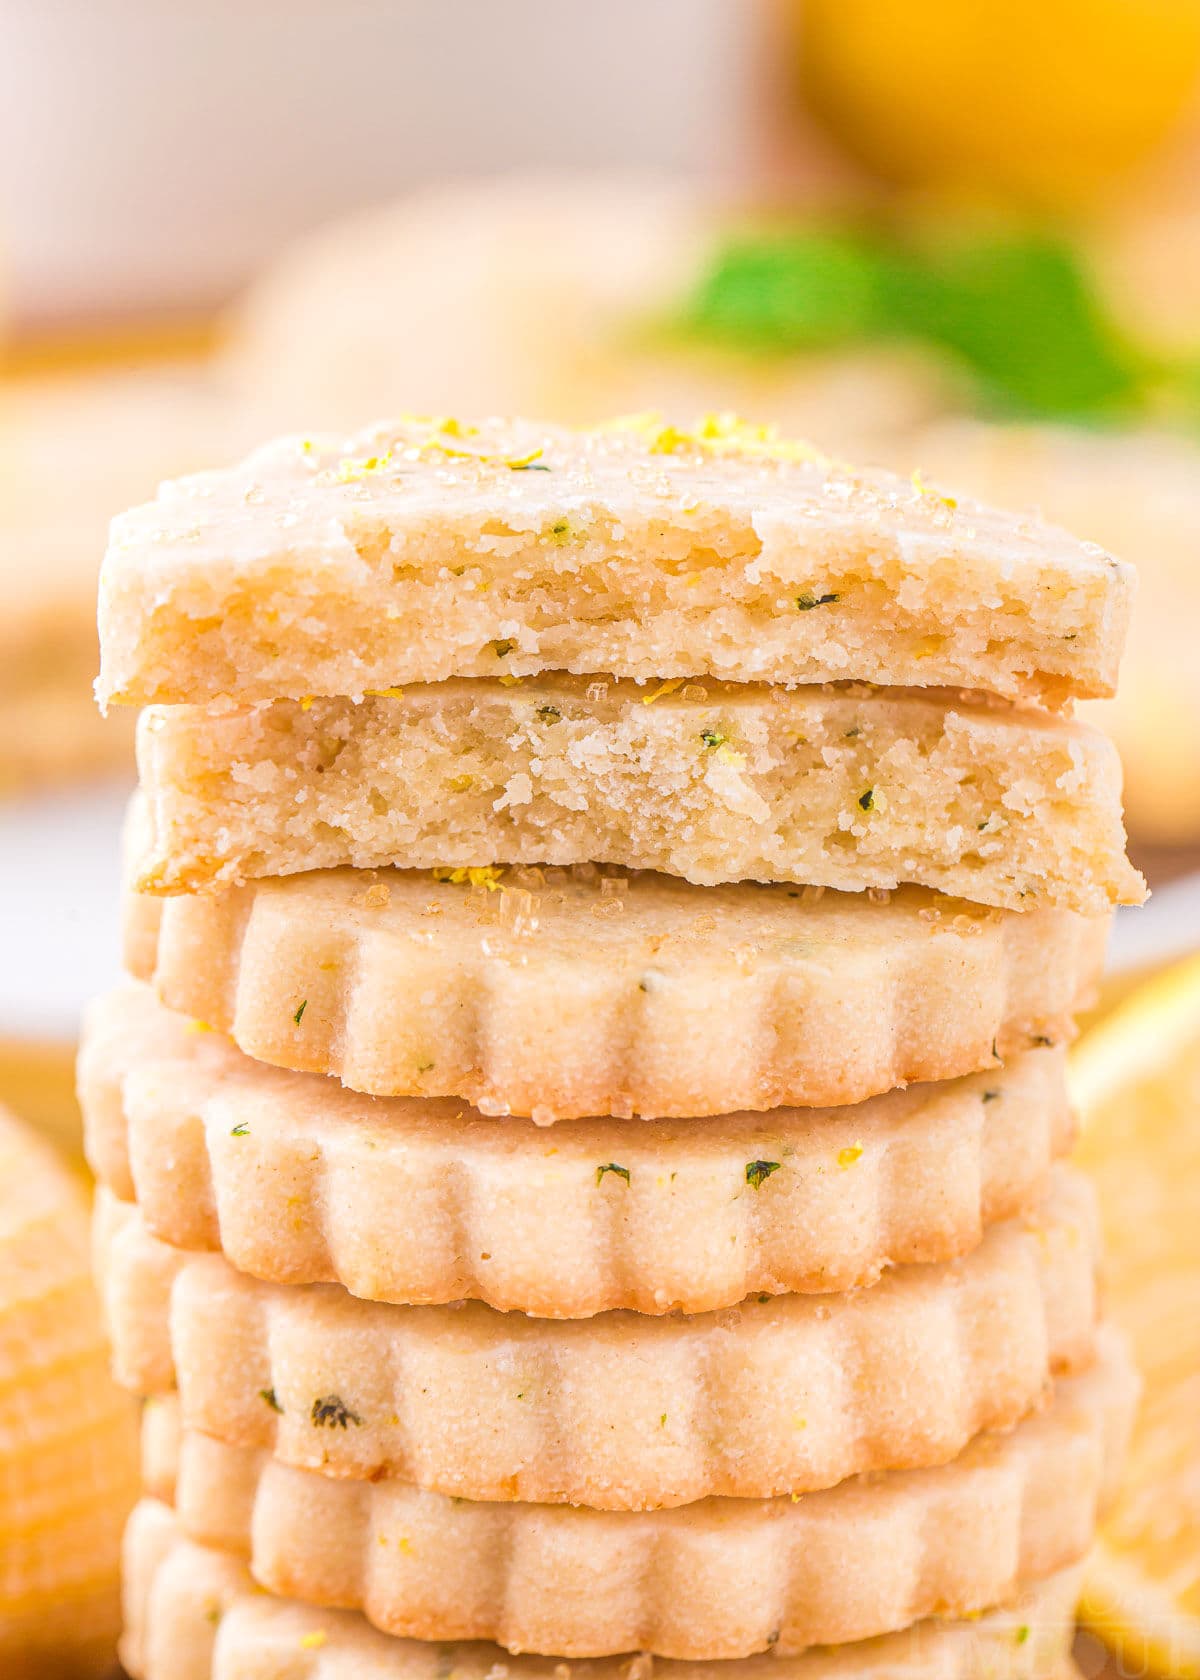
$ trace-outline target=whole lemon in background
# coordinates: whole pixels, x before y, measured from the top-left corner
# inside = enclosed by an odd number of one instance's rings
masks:
[[[1148,157],[1178,124],[1196,95],[1200,71],[1200,0],[951,0],[785,0],[785,19],[795,53],[795,73],[802,98],[851,155],[883,179],[909,186],[978,192],[1032,207],[1051,208],[1093,200]]]

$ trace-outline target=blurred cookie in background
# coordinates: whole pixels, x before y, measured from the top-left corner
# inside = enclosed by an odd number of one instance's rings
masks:
[[[8,378],[0,383],[0,747],[0,794],[132,771],[132,717],[121,715],[100,719],[91,696],[98,660],[94,591],[111,515],[128,504],[152,495],[160,479],[204,465],[227,454],[225,405],[207,375],[190,365]]]
[[[1138,595],[1116,700],[1086,702],[1082,711],[1116,738],[1124,764],[1126,810],[1133,853],[1144,866],[1194,864],[1200,851],[1200,661],[1196,656],[1196,628],[1200,618],[1200,447],[1188,437],[1149,429],[1105,432],[1063,427],[990,425],[959,421],[929,427],[913,441],[914,457],[947,484],[1009,506],[1031,508],[1095,541],[1134,564],[1139,574]]]
[[[525,413],[568,423],[588,423],[616,413],[653,409],[687,422],[704,410],[727,409],[767,416],[788,432],[813,435],[835,450],[886,454],[905,429],[942,411],[947,398],[940,370],[907,346],[843,342],[837,321],[827,319],[824,284],[811,302],[803,355],[778,355],[772,347],[696,329],[690,303],[731,234],[752,218],[665,175],[544,173],[434,187],[324,227],[283,254],[250,290],[231,318],[226,370],[257,436],[288,429],[352,430],[370,416],[415,412]]]

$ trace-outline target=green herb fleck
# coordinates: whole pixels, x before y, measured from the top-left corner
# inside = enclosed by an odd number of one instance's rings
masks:
[[[864,812],[868,812],[873,809],[875,802],[875,793],[873,788],[868,788],[858,797],[858,803],[860,807]]]
[[[525,462],[515,464],[511,466],[511,470],[516,471],[533,471],[548,472],[552,470],[547,464],[536,462]]]
[[[805,612],[824,605],[838,602],[839,594],[834,592],[818,595],[803,593],[795,598],[798,611]]]
[[[660,1414],[660,1427],[665,1427],[667,1420],[667,1413]]]
[[[1031,1042],[1034,1047],[1053,1047],[1055,1042],[1052,1037],[1044,1034],[1036,1034],[1032,1036]]]
[[[1030,1636],[1030,1626],[1023,1624],[1016,1629],[1015,1640],[1018,1645],[1022,1645],[1026,1643]]]
[[[514,643],[508,639],[498,640],[493,644],[496,657],[503,658],[507,656],[512,650]]]
[[[317,1427],[340,1428],[344,1430],[351,1424],[361,1427],[362,1421],[361,1417],[352,1411],[338,1395],[332,1394],[314,1399],[310,1413],[311,1423]]]
[[[716,730],[706,730],[701,733],[701,739],[707,751],[713,751],[725,744],[727,739],[726,735]]]
[[[537,707],[537,715],[551,722],[561,720],[561,714],[560,709],[550,703]]]
[[[615,1163],[610,1163],[596,1167],[596,1184],[600,1184],[606,1174],[613,1174],[624,1179],[626,1184],[630,1184],[630,1172],[628,1168]]]
[[[862,731],[860,726],[855,725],[844,733],[844,739],[856,739],[861,735]]]
[[[433,1060],[417,1064],[417,1074],[421,1075],[430,1071],[436,1066]]]
[[[250,1129],[247,1121],[240,1122],[231,1129],[230,1135],[234,1137],[242,1137],[248,1135]]]
[[[274,1387],[259,1390],[259,1396],[273,1412],[282,1414],[284,1409],[278,1400]]]
[[[296,1026],[300,1025],[307,1007],[308,999],[303,999],[293,1014],[293,1020]]]
[[[1002,1092],[998,1089],[987,1089],[982,1094],[982,1101],[984,1105],[1000,1098]]]
[[[757,1191],[766,1179],[779,1169],[781,1162],[762,1160],[754,1160],[745,1165],[745,1181]]]

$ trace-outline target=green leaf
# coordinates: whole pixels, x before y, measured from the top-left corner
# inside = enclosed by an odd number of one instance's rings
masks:
[[[790,350],[825,348],[859,339],[878,329],[882,323],[884,269],[869,244],[852,234],[812,228],[732,238],[717,249],[712,262],[684,309],[684,324],[698,334],[755,349]]]
[[[1200,426],[1200,374],[1183,359],[1164,360],[1139,347],[1112,318],[1083,258],[1066,238],[1039,227],[1003,225],[967,232],[948,226],[917,236],[883,226],[843,227],[817,224],[782,226],[733,235],[717,245],[675,323],[693,337],[775,357],[856,344],[914,344],[958,367],[973,387],[979,409],[1001,415],[1083,421],[1159,415],[1183,426]]]
[[[1124,341],[1107,315],[1082,263],[1066,242],[1047,234],[1016,232],[946,240],[895,258],[888,290],[889,310],[894,331],[944,350],[964,363],[986,405],[1012,414],[1070,417],[1114,413],[1137,403],[1144,370],[1142,360]]]

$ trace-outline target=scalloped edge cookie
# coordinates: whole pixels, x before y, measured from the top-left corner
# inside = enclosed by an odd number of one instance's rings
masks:
[[[881,897],[748,883],[702,888],[661,875],[616,873],[589,866],[572,870],[458,871],[448,881],[420,871],[327,871],[256,882],[224,892],[162,899],[130,891],[125,900],[125,964],[171,1007],[227,1033],[254,1059],[299,1071],[334,1074],[350,1087],[373,1095],[460,1096],[485,1113],[528,1115],[540,1123],[595,1115],[681,1117],[856,1102],[911,1081],[944,1080],[998,1065],[1020,1049],[1073,1036],[1073,1012],[1089,1002],[1102,968],[1110,919],[1045,908],[1025,913],[989,910],[912,886]],[[131,858],[142,852],[140,810],[135,802],[126,839]]]
[[[543,1317],[577,1318],[619,1307],[652,1314],[714,1311],[754,1293],[826,1293],[873,1283],[887,1266],[951,1259],[976,1247],[988,1225],[1026,1211],[1045,1192],[1051,1163],[1070,1149],[1076,1131],[1066,1092],[1063,1049],[1028,1050],[993,1072],[895,1091],[845,1109],[788,1110],[677,1121],[581,1120],[546,1129],[512,1117],[500,1123],[449,1099],[372,1099],[314,1075],[288,1073],[248,1059],[230,1040],[164,1008],[145,985],[129,982],[93,1002],[85,1017],[77,1076],[88,1158],[98,1180],[124,1201],[136,1201],[151,1234],[180,1248],[221,1251],[240,1272],[281,1284],[335,1282],[367,1300],[433,1305],[466,1298]]]
[[[980,1435],[948,1465],[860,1479],[796,1499],[710,1500],[666,1511],[614,1514],[569,1507],[458,1502],[391,1480],[354,1483],[284,1466],[267,1455],[182,1431],[175,1465],[167,1441],[153,1444],[156,1491],[173,1494],[182,1528],[193,1539],[246,1556],[260,1585],[311,1602],[358,1610],[387,1633],[429,1639],[487,1638],[509,1649],[583,1657],[640,1649],[679,1659],[725,1659],[773,1649],[781,1655],[899,1630],[930,1614],[966,1615],[1012,1598],[1025,1586],[1079,1560],[1090,1543],[1098,1510],[1118,1477],[1134,1409],[1138,1381],[1121,1338],[1105,1332],[1099,1361],[1085,1374],[1058,1383],[1051,1406],[1004,1435]]]
[[[1086,1178],[1057,1166],[1047,1199],[1023,1218],[993,1226],[973,1254],[953,1262],[893,1269],[871,1289],[830,1296],[756,1296],[736,1307],[692,1317],[607,1313],[582,1321],[536,1319],[471,1302],[410,1308],[361,1301],[334,1285],[275,1285],[244,1277],[219,1256],[174,1250],[149,1235],[136,1209],[97,1193],[97,1257],[119,1381],[144,1394],[179,1388],[187,1426],[337,1477],[401,1476],[425,1488],[477,1500],[571,1502],[617,1511],[680,1505],[711,1495],[761,1497],[819,1489],[858,1472],[945,1463],[982,1429],[1007,1427],[1041,1402],[1052,1377],[1088,1364],[1095,1341],[1097,1243],[1095,1202]]]
[[[185,1539],[170,1508],[145,1498],[133,1514],[126,1532],[124,1666],[134,1680],[260,1680],[268,1672],[273,1680],[714,1680],[711,1667],[647,1656],[592,1660],[578,1677],[562,1659],[514,1655],[491,1643],[439,1644],[383,1634],[356,1612],[320,1608],[262,1592],[239,1557]],[[1045,1680],[1051,1674],[1065,1680],[1081,1577],[1077,1565],[1024,1589],[1011,1605],[963,1620],[932,1618],[889,1636],[787,1657],[772,1653],[740,1659],[722,1674],[729,1680]]]

